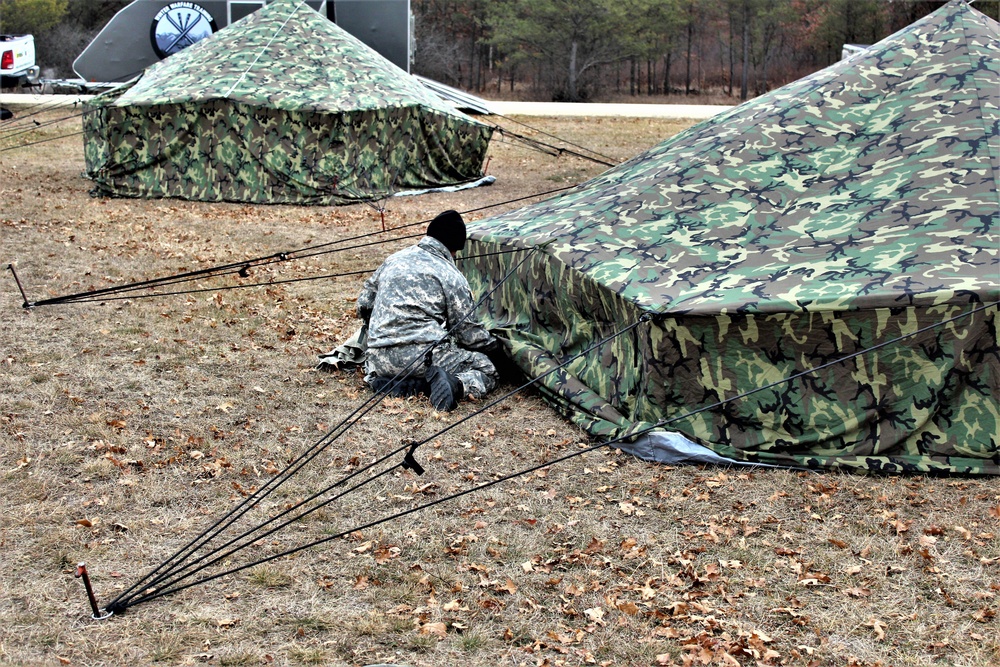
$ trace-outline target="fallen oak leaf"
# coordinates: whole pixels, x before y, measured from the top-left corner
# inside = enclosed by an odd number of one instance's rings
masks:
[[[897,535],[909,531],[912,521],[906,521],[894,520],[887,523],[894,529]]]
[[[852,587],[844,590],[843,592],[850,597],[860,598],[869,596],[871,594],[871,590],[867,588],[859,587]]]
[[[723,664],[729,667],[741,667],[741,666],[738,660],[725,650],[722,650],[720,654],[716,657],[721,657]]]
[[[506,592],[512,595],[519,589],[512,580],[508,578],[504,584],[495,586],[494,590],[498,592]]]
[[[447,628],[445,622],[433,622],[431,623],[427,623],[421,626],[418,634],[436,636],[443,639],[447,634]]]
[[[982,608],[973,615],[973,619],[977,622],[984,623],[990,621],[996,617],[996,612],[991,609],[987,608]]]
[[[388,545],[381,545],[373,551],[376,563],[380,565],[384,564],[390,560],[399,556],[402,552],[399,547]]]
[[[812,572],[807,572],[799,578],[797,584],[805,586],[815,586],[830,583],[831,579],[827,574]]]
[[[888,626],[877,618],[870,618],[864,625],[873,629],[878,641],[883,641],[885,638],[885,632]]]
[[[654,630],[653,635],[657,637],[660,637],[676,639],[682,636],[680,632],[672,626],[661,626]]]
[[[617,608],[624,613],[630,616],[634,616],[638,614],[639,611],[638,606],[631,602],[627,601],[625,602],[621,602],[616,605]]]
[[[561,644],[568,645],[578,643],[578,638],[568,634],[563,634],[553,631],[548,631],[546,634],[547,637],[560,643]]]

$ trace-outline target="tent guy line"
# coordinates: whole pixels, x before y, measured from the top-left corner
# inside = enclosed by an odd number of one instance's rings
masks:
[[[700,412],[718,408],[754,393],[796,380],[859,356],[902,341],[977,313],[998,306],[1000,301],[983,305],[947,320],[935,323],[898,337],[767,384],[674,417],[667,418],[617,437],[453,494],[298,546],[179,586],[174,585],[224,559],[241,549],[251,545],[328,504],[391,472],[402,468],[412,470],[419,475],[424,472],[412,456],[417,448],[437,438],[462,423],[479,415],[538,381],[542,376],[537,377],[511,392],[491,402],[482,408],[420,441],[407,443],[377,460],[258,527],[262,527],[295,509],[405,450],[406,454],[402,461],[264,533],[250,542],[217,557],[210,562],[167,583],[164,587],[146,593],[124,601],[122,595],[104,609],[109,613],[122,612],[128,607],[164,596],[294,554],[348,535],[371,528],[462,497],[588,453],[633,439],[695,415]],[[645,312],[635,323],[595,344],[594,347],[601,346],[641,324],[656,319],[657,315]],[[582,353],[547,372],[552,373],[581,356]],[[221,550],[216,549],[201,557],[196,563]],[[188,565],[179,570],[184,572]]]
[[[18,129],[22,125],[27,125],[29,120],[42,113],[59,109],[74,107],[82,103],[79,99],[67,100],[59,98],[55,98],[51,100],[45,100],[43,96],[42,101],[18,109],[18,114],[14,117],[4,122],[0,127],[0,138],[5,136],[14,129]],[[76,116],[70,116],[61,120],[72,118]]]
[[[168,296],[175,296],[226,291],[256,287],[266,287],[328,279],[334,279],[371,274],[375,268],[368,268],[362,270],[268,281],[216,287],[208,287],[166,292],[161,292],[120,296],[81,298],[67,303],[100,303],[114,301],[130,301]],[[457,261],[477,259],[484,257],[502,255],[523,250],[516,249],[458,257]],[[237,271],[215,274],[211,277],[218,277],[235,274],[246,278],[250,273],[241,269]],[[423,235],[417,234],[385,240],[384,243],[415,238]],[[175,282],[164,282],[159,285],[180,284],[191,280],[179,280]],[[348,250],[358,246],[349,247],[337,250]],[[136,287],[136,290],[144,288]]]
[[[63,105],[59,105],[48,107],[40,110],[34,114],[30,114],[26,116],[19,116],[0,125],[0,140],[5,140],[26,134],[70,120],[81,117],[89,111],[79,111],[70,115],[44,121],[34,120],[32,117],[40,113],[61,109]],[[22,147],[22,144],[3,148],[3,151],[11,150]],[[63,135],[66,137],[74,135]]]
[[[507,121],[517,124],[548,137],[586,151],[593,153],[601,158],[613,162],[614,158],[606,155],[594,150],[573,142],[567,140],[547,132],[539,128],[527,124],[505,115],[497,113],[490,114],[495,115]],[[498,124],[495,126],[503,132],[503,128]]]
[[[409,375],[414,364],[422,358],[448,337],[452,331],[466,321],[500,286],[499,284],[493,289],[486,293],[456,323],[441,339],[432,343],[418,355],[388,383],[382,392],[375,393],[364,402],[293,461],[282,471],[212,526],[145,576],[142,580],[122,594],[111,605],[115,604],[165,567],[169,571],[174,565],[166,566],[179,557],[187,558],[217,536],[281,485],[346,432],[366,414],[375,408],[401,382]],[[508,273],[507,277],[513,274],[542,245],[528,251],[525,255]],[[223,526],[208,538],[204,537],[221,525]],[[346,480],[342,480],[329,489],[341,484]],[[357,472],[369,469],[374,463]],[[163,574],[156,581],[162,581]]]
[[[201,269],[104,288],[89,290],[33,301],[29,300],[12,263],[8,267],[17,284],[23,300],[22,308],[30,308],[79,302],[97,302],[116,299],[101,296],[182,283],[200,279],[235,274],[246,277],[250,269],[288,261],[296,260],[418,237],[421,233],[324,250],[322,249],[416,226],[426,226],[430,220],[422,220],[395,227],[318,244]],[[469,209],[460,212],[465,215],[529,199],[551,195],[575,187],[571,185]],[[226,289],[235,289],[245,287],[265,286],[273,283],[257,283],[249,285],[230,286]],[[169,292],[171,293],[143,295],[149,297],[182,294],[186,292]],[[476,257],[500,253],[485,253]],[[128,298],[139,298],[138,294]]]
[[[245,538],[274,522],[309,504],[361,474],[381,464],[404,450],[408,450],[406,459],[389,470],[396,469],[401,465],[413,469],[415,462],[411,457],[417,448],[441,436],[463,423],[480,415],[539,381],[544,376],[539,376],[485,405],[481,408],[420,441],[409,442],[382,456],[344,478],[337,481],[277,515],[236,537],[221,546],[211,550],[190,563],[171,565],[167,570],[151,581],[147,581],[150,575],[142,582],[132,587],[129,592],[136,590],[141,585],[146,589],[167,582],[156,591],[156,595],[146,596],[138,595],[123,601],[125,593],[107,606],[110,611],[116,603],[123,602],[128,606],[183,589],[211,579],[202,579],[180,587],[174,585],[223,560],[240,550],[252,545],[327,505],[336,500],[370,482],[373,478],[364,481],[344,492],[331,497],[285,521],[249,541],[215,557],[210,561],[186,574],[185,571],[228,548],[236,542]],[[313,446],[315,449],[322,441],[324,449],[341,436],[365,414],[375,407],[374,405],[358,414],[365,406],[377,397],[381,399],[391,391],[391,387],[368,399],[350,416],[342,423]],[[202,542],[183,557],[188,558],[235,522],[235,518],[206,539],[202,539],[214,526],[200,536],[194,542]],[[617,337],[625,334],[649,319],[645,314],[642,319],[594,344],[592,350]],[[544,375],[555,373],[581,356],[577,354],[548,371]],[[285,481],[309,461],[304,461],[292,471],[290,467],[280,474],[285,476]],[[408,370],[404,369],[393,379],[394,383],[401,381],[408,375]],[[257,503],[277,488],[276,484],[252,504]],[[410,366],[421,358],[422,354],[416,356]],[[310,460],[320,451],[308,455]],[[381,476],[388,471],[384,471],[375,476]],[[164,563],[175,559],[176,555]],[[329,441],[323,441],[332,436]],[[232,571],[219,573],[226,574]]]
[[[508,130],[497,124],[493,124],[494,129],[500,133],[501,137],[512,137],[533,150],[557,157],[561,156],[564,154],[569,155],[590,161],[608,167],[615,167],[619,163],[611,162],[607,160],[586,155],[573,150],[554,146]]]
[[[409,374],[409,368],[418,360],[442,341],[439,340],[429,346],[425,353],[416,356],[407,367],[402,370],[386,387],[383,392],[372,396],[296,459],[283,471],[277,477],[270,480],[260,489],[242,503],[232,510],[215,524],[152,571],[126,592],[122,594],[106,607],[106,611],[114,612],[117,605],[122,611],[127,604],[121,605],[123,598],[145,582],[147,588],[151,585],[147,582],[156,575],[154,581],[159,582],[170,576],[172,568],[177,568],[177,564],[170,565],[171,561],[187,558],[220,534],[248,511],[258,504],[261,500],[272,492],[342,435],[365,414],[369,412],[380,403],[383,398]],[[527,250],[524,255],[507,273],[500,282],[484,294],[468,313],[455,325],[457,326],[466,319],[514,274],[517,269],[522,265],[538,250],[546,248],[548,244],[540,244]],[[644,315],[640,320],[620,332],[597,344],[535,378],[530,384],[564,367],[578,357],[592,349],[597,347],[631,329],[644,321],[648,321],[649,317]],[[469,419],[519,391],[519,389],[486,406],[481,410],[466,418]],[[343,483],[342,481],[319,493],[321,494]],[[435,437],[450,430],[454,425],[440,431]],[[213,553],[205,554],[195,562],[200,562]],[[181,573],[188,568],[191,564],[180,566]],[[204,537],[213,530],[217,531],[208,538]],[[319,508],[317,507],[305,512],[302,516]],[[165,568],[167,573],[156,574]],[[281,478],[277,483],[271,485],[277,478]],[[447,338],[447,332],[441,340]],[[251,544],[262,538],[256,538]],[[249,545],[242,545],[240,549]],[[181,588],[188,588],[188,584]],[[98,618],[96,612],[94,617]],[[464,418],[459,423],[464,422]]]
[[[26,143],[4,148],[0,148],[0,153],[1,153],[11,150],[20,149],[45,143],[62,139],[70,138],[84,134],[83,130],[72,133]]]

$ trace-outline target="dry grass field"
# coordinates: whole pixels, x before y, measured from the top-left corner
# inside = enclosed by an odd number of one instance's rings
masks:
[[[387,200],[382,206],[298,207],[91,198],[83,170],[81,137],[71,136],[12,151],[4,147],[77,132],[78,119],[16,137],[12,128],[0,125],[0,440],[0,663],[7,665],[318,665],[502,666],[609,665],[992,666],[1000,664],[1000,484],[997,479],[870,476],[652,465],[605,448],[359,531],[355,528],[577,451],[593,443],[528,390],[460,424],[482,406],[466,402],[454,413],[438,414],[423,399],[389,399],[375,407],[248,515],[247,522],[261,522],[413,439],[428,442],[416,451],[425,475],[397,468],[216,565],[228,569],[320,539],[323,544],[136,605],[108,620],[94,621],[75,564],[86,561],[100,602],[108,602],[234,507],[370,397],[359,375],[315,372],[315,358],[354,331],[354,299],[364,276],[334,277],[250,288],[25,309],[7,265],[14,264],[31,300],[258,257],[383,230],[425,221],[446,207],[468,212],[473,220],[511,206],[483,207],[578,182],[602,168],[568,155],[557,158],[497,140],[491,149],[492,188]],[[622,160],[686,126],[672,121],[530,118],[520,121]],[[250,276],[198,282],[197,289],[372,270],[418,226],[372,237],[391,241],[254,269]]]

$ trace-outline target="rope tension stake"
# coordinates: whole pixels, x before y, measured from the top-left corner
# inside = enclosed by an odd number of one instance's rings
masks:
[[[82,578],[93,614],[92,618],[96,620],[104,620],[112,616],[114,612],[106,610],[102,614],[99,608],[96,598],[94,594],[85,562],[80,562],[76,568],[74,576],[77,578]]]

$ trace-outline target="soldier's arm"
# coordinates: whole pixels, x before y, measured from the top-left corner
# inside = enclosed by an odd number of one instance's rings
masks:
[[[380,266],[365,282],[357,299],[357,313],[359,317],[367,322],[370,318],[374,305],[378,290],[378,280],[382,269]]]
[[[457,284],[446,290],[448,318],[448,328],[452,331],[460,347],[472,350],[481,350],[490,349],[495,346],[495,338],[478,322],[474,320],[471,311],[474,305],[470,289],[467,283],[463,279],[462,284]]]

